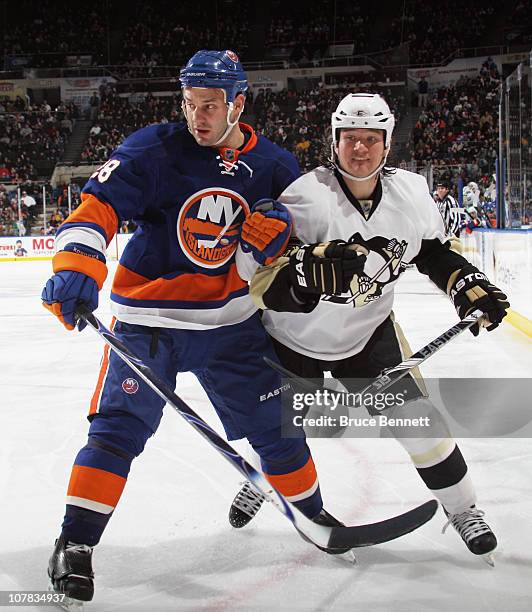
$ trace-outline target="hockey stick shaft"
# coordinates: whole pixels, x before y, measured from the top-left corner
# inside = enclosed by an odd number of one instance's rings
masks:
[[[368,385],[361,391],[361,395],[381,392],[389,387],[398,381],[465,331],[480,321],[484,315],[481,311],[477,310],[470,314],[423,347],[415,353],[408,359],[393,367],[385,369],[373,382]]]
[[[82,303],[77,309],[78,318],[83,319],[126,364],[145,381],[148,386],[176,411],[226,459],[247,479],[272,502],[275,507],[292,523],[296,530],[312,543],[321,548],[351,548],[376,544],[399,537],[416,529],[432,518],[437,508],[437,503],[433,500],[427,502],[402,514],[378,523],[345,527],[330,527],[317,524],[305,516],[268,482],[264,476],[254,468],[214,430],[185,402],[126,346],[116,335],[105,327]]]
[[[216,237],[216,238],[212,240],[208,240],[200,239],[198,241],[198,246],[201,247],[214,248],[219,242],[231,225],[240,212],[242,208],[240,204],[236,210],[235,210],[231,219],[227,221],[225,225]]]
[[[77,309],[77,313],[104,341],[127,365],[145,381],[148,386],[173,408],[228,461],[243,475],[248,479],[263,493],[272,500],[278,509],[296,524],[294,513],[300,514],[276,489],[269,484],[263,476],[252,466],[214,430],[183,400],[140,359],[130,351],[130,349],[109,330],[84,306],[80,305]]]
[[[383,273],[390,265],[390,261],[386,261],[377,271],[370,279],[368,283],[371,286]],[[348,303],[351,303],[363,293],[360,289],[348,299]]]
[[[396,366],[386,369],[371,383],[356,393],[358,397],[378,392],[382,392],[398,381],[445,346],[463,332],[474,325],[484,316],[481,311],[476,310],[423,347],[409,358]],[[301,377],[268,358],[264,357],[266,363],[286,378],[297,380],[302,386],[313,392],[322,388]],[[343,392],[337,392],[340,397],[341,393],[346,396],[350,395]]]

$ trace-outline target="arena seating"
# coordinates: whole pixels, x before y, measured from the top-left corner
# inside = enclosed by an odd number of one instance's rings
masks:
[[[50,175],[50,162],[52,171],[55,162],[61,159],[67,139],[72,131],[73,122],[79,117],[79,109],[73,104],[60,104],[54,111],[46,101],[41,105],[28,107],[23,111],[10,111],[0,112],[0,181],[6,183],[10,182],[19,183],[28,180],[36,180],[39,175],[38,167],[41,161]]]
[[[111,65],[113,73],[132,78],[161,74],[172,76],[173,66],[180,66],[190,54],[190,49],[209,48],[233,48],[246,61],[261,61],[283,57],[289,65],[306,65],[326,57],[330,42],[351,44],[353,54],[375,53],[403,43],[408,45],[408,62],[412,64],[439,63],[459,49],[489,44],[504,44],[494,22],[502,17],[510,30],[526,18],[526,3],[519,2],[499,14],[502,6],[494,0],[485,0],[480,5],[474,0],[442,0],[435,11],[430,3],[419,0],[411,0],[386,7],[387,20],[380,20],[378,29],[372,26],[380,18],[381,6],[360,6],[347,0],[324,0],[319,3],[277,0],[266,1],[260,10],[235,0],[200,3],[190,0],[162,0],[156,3],[147,3],[142,0],[131,0],[126,11],[109,11],[106,0],[96,0],[73,11],[68,0],[20,0],[15,11],[7,11],[1,51],[3,57],[25,56],[22,64],[15,62],[13,66],[49,67],[66,66],[68,55],[89,55],[91,65]]]
[[[131,131],[152,123],[181,120],[179,94],[168,96],[117,95],[130,89],[127,80],[162,75],[175,78],[180,66],[195,48],[234,48],[245,62],[284,58],[284,65],[291,67],[314,66],[329,55],[331,42],[352,44],[352,53],[375,53],[402,43],[408,64],[425,65],[441,62],[462,48],[511,42],[512,37],[524,42],[530,39],[528,4],[522,0],[504,8],[494,0],[485,0],[479,8],[475,0],[441,0],[436,11],[422,0],[387,5],[387,20],[372,28],[381,8],[377,6],[360,7],[347,0],[324,0],[319,4],[297,1],[267,0],[259,7],[228,0],[206,3],[166,0],[148,4],[143,0],[131,0],[127,12],[106,13],[107,0],[96,0],[73,11],[67,0],[20,0],[15,11],[7,11],[1,46],[5,69],[17,64],[31,68],[64,66],[68,56],[87,54],[92,65],[111,64],[105,70],[123,80],[116,89],[110,85],[102,90],[97,109],[89,115],[93,126],[76,162],[97,163],[105,160]],[[456,85],[429,91],[428,102],[414,125],[407,151],[401,149],[401,166],[418,169],[430,161],[435,177],[474,180],[484,188],[491,182],[497,148],[499,73],[488,61],[477,78],[459,81]],[[246,112],[258,131],[295,153],[304,172],[325,160],[328,154],[328,128],[330,113],[341,95],[357,87],[342,73],[327,77],[325,85],[301,91],[271,92],[257,88],[248,99]],[[39,178],[49,180],[52,166],[63,157],[65,147],[77,119],[82,118],[80,110],[72,104],[52,108],[45,102],[36,104],[21,97],[14,100],[0,97],[0,183],[30,184]],[[378,71],[358,74],[358,79],[372,83],[371,89],[384,94],[394,111],[398,124],[410,105],[398,88],[378,88]],[[404,79],[404,69],[388,69],[385,77],[391,81]],[[11,204],[2,201],[3,216],[9,222]],[[60,198],[60,194],[51,199],[52,209]],[[378,66],[379,56],[372,56]]]
[[[422,110],[411,134],[410,155],[420,165],[430,162],[436,167],[436,174],[441,178],[454,179],[460,174],[465,182],[474,181],[486,186],[490,183],[498,146],[498,121],[499,81],[493,73],[485,68],[478,77],[470,79],[461,79],[454,85],[440,88],[430,94],[427,107]]]

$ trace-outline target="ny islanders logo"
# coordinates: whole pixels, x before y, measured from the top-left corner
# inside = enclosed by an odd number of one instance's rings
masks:
[[[238,245],[241,225],[250,211],[249,205],[241,195],[231,190],[224,188],[213,187],[199,191],[190,196],[180,210],[177,222],[177,233],[180,246],[187,258],[199,266],[212,269],[223,266],[233,255]]]
[[[125,393],[130,394],[134,394],[138,391],[139,387],[139,384],[137,380],[133,378],[126,378],[122,383],[122,388]]]

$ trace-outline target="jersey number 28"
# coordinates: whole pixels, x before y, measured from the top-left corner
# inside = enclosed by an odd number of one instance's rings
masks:
[[[110,160],[101,166],[92,174],[90,178],[93,179],[97,178],[100,183],[107,181],[111,174],[120,164],[120,160]]]

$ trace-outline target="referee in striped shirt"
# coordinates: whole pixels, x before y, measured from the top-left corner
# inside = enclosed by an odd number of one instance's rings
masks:
[[[454,197],[450,195],[449,185],[445,182],[439,181],[436,186],[436,190],[434,194],[434,198],[444,222],[446,234],[451,237],[459,237],[461,228],[460,209],[457,202]]]

